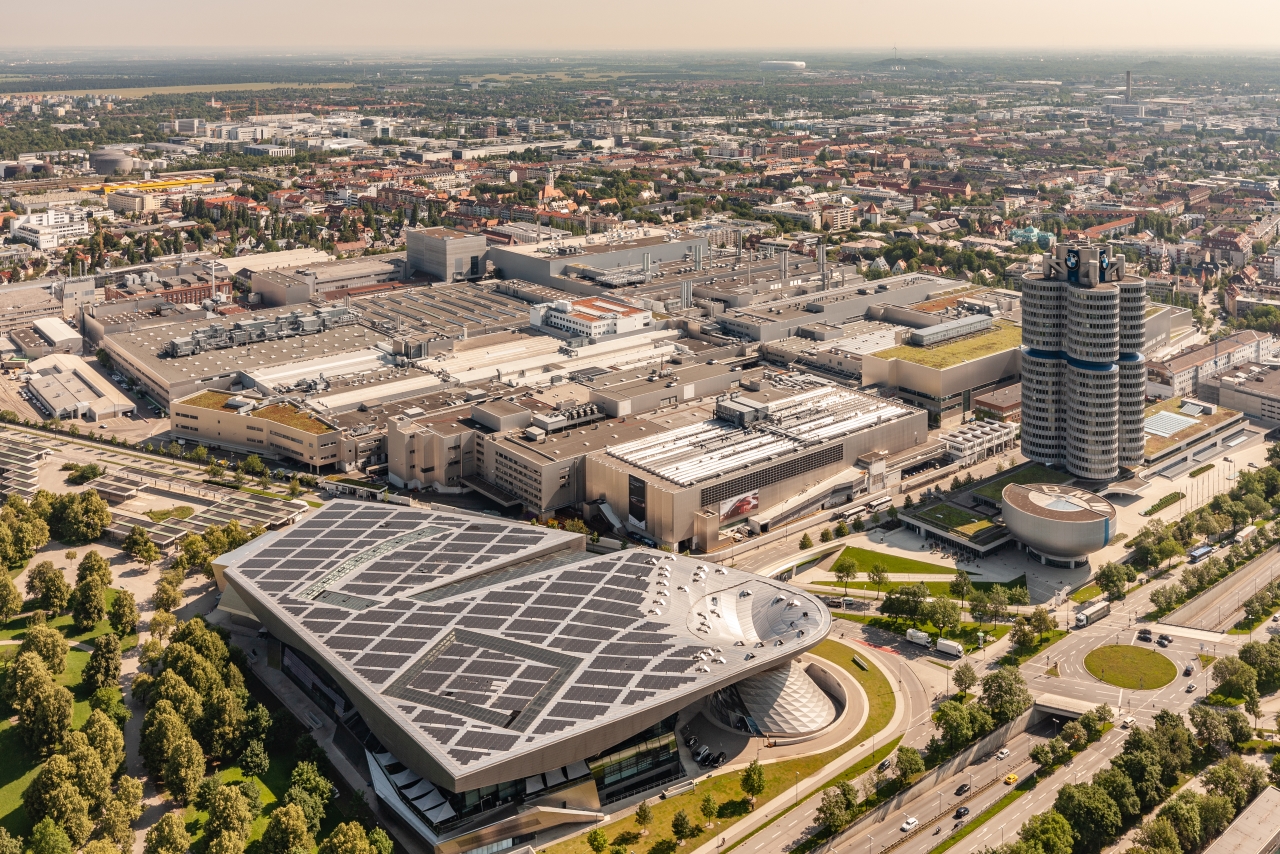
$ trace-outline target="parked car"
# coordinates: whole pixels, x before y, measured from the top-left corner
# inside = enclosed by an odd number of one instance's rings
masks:
[[[722,751],[723,752],[718,753],[712,763],[712,767],[718,767],[722,765],[727,759],[727,753]]]
[[[903,832],[909,832],[918,826],[919,820],[914,817],[908,817],[901,826],[900,830]]]
[[[700,762],[710,753],[710,748],[704,745],[697,750],[694,756],[695,761]]]
[[[692,749],[698,745],[699,740],[695,735],[691,735],[685,740],[686,748]]]
[[[891,759],[886,758],[877,766],[879,771],[885,771],[890,767],[891,763]]]

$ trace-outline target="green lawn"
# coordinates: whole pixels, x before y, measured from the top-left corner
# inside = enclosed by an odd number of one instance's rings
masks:
[[[879,588],[881,595],[902,587],[923,584],[928,588],[931,596],[958,599],[950,593],[950,581],[925,581],[921,582],[899,581],[890,581]],[[876,591],[876,586],[867,580],[849,581],[847,586],[849,590]],[[842,592],[846,585],[837,581],[824,581],[811,582],[817,586],[830,587]],[[1026,587],[1026,576],[1024,575],[1004,585],[1006,590]],[[972,582],[975,590],[990,590],[998,582],[979,582]]]
[[[942,503],[921,511],[917,511],[911,514],[917,518],[926,521],[931,521],[945,528],[956,528],[978,521],[979,516],[961,508],[946,503]]]
[[[955,569],[895,555],[887,554],[857,547],[846,547],[838,560],[850,558],[857,561],[859,572],[865,574],[874,563],[881,563],[889,573],[936,574],[954,576]]]
[[[1073,476],[1054,470],[1039,464],[1033,464],[987,483],[973,490],[974,494],[979,495],[992,501],[999,503],[1005,486],[1012,484],[1050,483],[1055,484],[1062,483],[1072,480]]]
[[[49,626],[58,630],[71,642],[79,642],[92,644],[92,640],[111,631],[110,623],[105,618],[88,631],[80,632],[75,627],[69,611],[48,621]],[[6,623],[0,623],[0,639],[9,639],[22,640],[25,636],[28,617],[22,616],[13,619]],[[135,646],[138,640],[136,632],[122,639],[122,650],[128,650]],[[106,605],[109,610],[119,592],[113,588],[108,588],[105,592]],[[34,607],[29,603],[24,603],[25,608]]]
[[[185,505],[179,505],[174,507],[160,510],[154,510],[146,511],[146,515],[154,521],[158,523],[166,520],[172,518],[183,520],[191,517],[195,511],[192,507]]]
[[[1069,598],[1073,601],[1082,604],[1100,596],[1103,592],[1097,584],[1090,583],[1074,591]]]
[[[837,747],[819,754],[764,766],[766,790],[757,800],[757,806],[767,802],[795,786],[797,777],[805,779],[885,728],[891,719],[896,707],[892,689],[887,679],[873,663],[866,672],[852,664],[853,650],[833,640],[826,640],[812,652],[842,668],[860,683],[870,703],[867,721],[855,736]],[[649,836],[641,838],[632,816],[600,826],[611,841],[639,854],[674,854],[677,846],[670,834],[671,819],[679,809],[695,820],[700,820],[700,803],[706,794],[711,793],[721,806],[714,833],[721,833],[748,813],[748,803],[739,786],[740,774],[726,772],[699,783],[694,791],[651,803],[653,815]],[[591,854],[584,833],[539,849],[539,854]],[[704,831],[689,844],[695,848],[704,842],[708,832]]]
[[[1085,661],[1086,669],[1096,678],[1114,686],[1127,689],[1150,690],[1162,687],[1173,681],[1177,675],[1177,666],[1169,659],[1157,652],[1140,647],[1128,645],[1107,645],[1096,648],[1087,654]]]
[[[15,725],[7,719],[0,721],[0,752],[10,758],[4,763],[0,763],[0,825],[11,834],[29,837],[32,825],[22,804],[22,795],[38,772],[41,764],[38,758],[28,752]],[[68,650],[66,670],[56,680],[71,690],[74,698],[72,728],[80,728],[89,718],[88,692],[81,683],[82,672],[89,659],[90,653],[77,650]],[[0,647],[0,658],[10,659],[16,654],[17,646]]]
[[[874,616],[833,612],[832,616],[866,625],[905,636],[907,628],[917,628],[937,637],[941,632],[929,622],[917,622],[884,616]],[[972,622],[962,622],[957,629],[951,630],[946,635],[947,639],[960,641],[965,647],[968,653],[977,648],[977,632],[984,632],[986,644],[1001,638],[1009,632],[1010,626],[1006,624],[1001,624],[993,628],[988,624],[979,624]]]
[[[1001,663],[1018,666],[1036,657],[1049,647],[1069,634],[1067,631],[1058,629],[1048,633],[1038,640],[1036,644],[1031,647],[1015,647],[1001,659]]]

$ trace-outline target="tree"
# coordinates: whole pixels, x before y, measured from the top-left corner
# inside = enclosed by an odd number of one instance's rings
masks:
[[[842,520],[837,522],[834,531],[834,536],[837,538],[847,537],[850,532],[848,525]]]
[[[367,835],[363,827],[357,821],[340,823],[325,840],[320,843],[317,854],[374,854]],[[592,850],[596,851],[595,845],[592,840],[592,834],[588,834],[587,841]],[[603,833],[598,828],[592,833]],[[604,844],[607,846],[607,837]]]
[[[14,668],[14,694],[18,720],[18,729],[29,749],[43,756],[52,752],[71,728],[73,697],[68,689],[54,683],[48,668],[40,657],[34,654],[20,652]]]
[[[925,764],[917,749],[901,744],[896,751],[896,768],[900,779],[905,785],[913,776],[925,772]]]
[[[125,757],[125,750],[123,734],[111,717],[102,710],[94,709],[81,730],[90,746],[96,751],[104,768],[108,774],[113,774],[123,762]]]
[[[755,799],[765,791],[765,779],[763,769],[758,760],[753,760],[742,773],[740,779],[740,786],[742,790],[748,797],[753,808]]]
[[[201,723],[200,731],[205,738],[212,756],[220,758],[229,758],[240,751],[246,716],[241,695],[225,687],[216,687],[204,702],[204,713]]]
[[[216,788],[209,800],[207,811],[209,815],[205,825],[205,833],[212,838],[228,832],[244,839],[248,839],[253,821],[253,817],[241,789],[237,786],[223,785]]]
[[[45,818],[36,824],[32,831],[30,849],[30,854],[72,854],[73,848],[71,841],[66,832],[50,818]],[[149,850],[145,854],[169,854],[169,852],[153,852]],[[172,852],[172,854],[180,854],[180,852]]]
[[[189,849],[191,840],[185,828],[185,823],[179,811],[171,811],[162,816],[158,822],[149,829],[145,837],[144,854],[185,854]],[[286,854],[287,848],[272,854]]]
[[[49,531],[56,539],[69,544],[87,543],[98,539],[111,521],[111,514],[108,506],[95,490],[90,489],[80,493],[68,493],[54,496],[50,503],[51,507],[48,522]]]
[[[185,738],[179,738],[164,762],[164,780],[169,791],[178,802],[187,803],[195,794],[205,770],[205,759],[203,751],[195,739],[189,736]]]
[[[1040,854],[1071,854],[1073,842],[1071,827],[1062,815],[1052,810],[1048,810],[1033,816],[1025,822],[1020,832],[1021,840],[1034,851],[1038,847]]]
[[[933,719],[935,725],[944,736],[951,747],[969,742],[973,737],[973,732],[969,715],[963,704],[953,700],[949,700],[942,703],[934,714]]]
[[[95,550],[90,550],[81,561],[77,568],[76,585],[83,584],[86,579],[94,577],[99,579],[103,588],[109,587],[113,580],[109,563]]]
[[[260,777],[268,772],[270,765],[269,757],[261,740],[254,740],[249,743],[241,757],[239,762],[242,772],[246,775]]]
[[[927,603],[924,609],[924,616],[945,636],[948,629],[954,629],[959,626],[961,615],[960,606],[954,601],[944,597],[936,597]]]
[[[955,576],[951,581],[949,585],[949,591],[952,597],[960,599],[963,605],[973,593],[974,588],[969,576],[965,571],[958,569]]]
[[[1163,805],[1159,811],[1158,816],[1167,819],[1174,828],[1183,851],[1188,852],[1197,850],[1200,846],[1203,835],[1196,794],[1185,790],[1178,793]]]
[[[1114,562],[1108,562],[1101,567],[1096,574],[1094,580],[1100,589],[1112,600],[1117,600],[1123,598],[1128,580],[1128,574],[1125,567]]]
[[[161,555],[157,546],[150,539],[145,530],[140,526],[133,526],[122,547],[124,551],[137,561],[144,564],[149,572],[152,564],[160,559]]]
[[[0,854],[22,854],[23,850],[22,842],[23,838],[19,836],[10,836],[7,830],[0,828]]]
[[[641,835],[644,836],[648,834],[647,825],[651,823],[653,816],[651,808],[646,801],[642,801],[637,807],[634,817],[637,825],[641,828]]]
[[[22,611],[23,600],[12,580],[8,573],[0,573],[0,623],[6,624]]]
[[[1213,679],[1218,683],[1217,691],[1226,696],[1246,699],[1257,696],[1257,671],[1236,656],[1224,656],[1215,661],[1212,668]]]
[[[129,590],[119,590],[108,611],[107,617],[114,632],[121,637],[135,633],[140,617],[134,596]]]
[[[1132,781],[1122,768],[1114,766],[1098,771],[1091,782],[1105,791],[1116,804],[1123,822],[1128,822],[1140,816],[1142,811],[1142,802],[1137,793]]]
[[[706,826],[711,827],[715,818],[719,815],[719,806],[713,794],[709,792],[704,795],[700,803],[700,811],[702,815],[706,820]]]
[[[868,572],[868,580],[875,586],[877,593],[878,600],[881,587],[888,583],[889,580],[887,567],[882,563],[877,561],[873,563],[871,568]]]
[[[671,825],[672,833],[678,844],[682,846],[686,840],[694,835],[695,830],[692,823],[688,817],[684,810],[678,810],[672,818]]]
[[[844,592],[847,597],[847,586],[850,581],[856,581],[859,567],[855,558],[848,554],[842,554],[835,564],[832,569],[833,574],[836,580],[844,585]]]
[[[92,575],[76,586],[71,599],[73,623],[77,630],[83,632],[90,631],[95,625],[106,617],[106,609],[104,588],[99,578]]]
[[[314,845],[313,838],[308,830],[306,818],[299,806],[295,804],[286,804],[272,811],[270,819],[261,839],[262,854],[289,854],[296,849],[307,851]]]
[[[951,675],[953,683],[960,692],[968,693],[969,689],[978,683],[978,677],[975,669],[970,662],[964,661],[955,667]]]
[[[982,678],[983,693],[981,701],[998,725],[1014,720],[1032,705],[1033,700],[1017,667],[1005,666]]]
[[[1145,823],[1137,832],[1134,840],[1146,850],[1163,854],[1181,854],[1181,846],[1177,832],[1172,823],[1165,817],[1157,817]]]
[[[1057,628],[1057,624],[1054,618],[1041,606],[1037,606],[1033,612],[1029,621],[1031,628],[1041,640],[1045,634],[1053,632]]]
[[[70,839],[78,846],[87,839],[94,825],[89,816],[90,804],[80,791],[75,767],[67,756],[56,754],[49,759],[23,794],[23,803],[29,816],[36,820],[51,819],[64,829]]]
[[[824,790],[817,812],[818,819],[831,835],[836,834],[846,826],[850,820],[849,808],[845,797],[840,789],[832,787]]]
[[[42,622],[30,626],[27,630],[23,641],[18,650],[17,657],[29,652],[38,655],[53,674],[62,674],[65,670],[67,647],[66,639],[57,631]]]
[[[1211,794],[1229,798],[1237,812],[1247,806],[1267,785],[1267,776],[1265,771],[1255,764],[1246,762],[1237,754],[1233,753],[1205,771],[1202,778],[1207,791]]]
[[[1019,615],[1014,621],[1010,634],[1011,641],[1015,646],[1023,648],[1029,648],[1035,645],[1036,641],[1036,636],[1029,623],[1023,616]]]
[[[82,681],[92,691],[109,686],[114,687],[119,684],[121,665],[121,648],[119,636],[112,633],[107,633],[98,637],[94,643],[94,649],[83,672]]]
[[[379,827],[374,827],[368,834],[368,840],[371,847],[371,854],[392,854],[393,850],[393,843],[386,831]]]
[[[1071,828],[1075,842],[1073,850],[1076,854],[1099,851],[1116,837],[1123,825],[1118,807],[1108,794],[1101,788],[1090,784],[1065,784],[1059,791],[1054,804],[1054,810],[1062,816]]]
[[[71,587],[66,581],[62,571],[56,568],[51,561],[42,561],[28,571],[26,583],[27,596],[36,600],[38,605],[44,610],[56,613],[65,609],[71,596]]]
[[[813,547],[813,540],[807,532],[803,534],[799,544],[799,549],[808,549]]]

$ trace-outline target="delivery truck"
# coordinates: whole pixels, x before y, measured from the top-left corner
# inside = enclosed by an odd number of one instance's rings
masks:
[[[908,628],[906,634],[908,641],[927,648],[932,647],[932,641],[929,633],[912,628]]]
[[[1094,623],[1108,615],[1110,612],[1110,603],[1103,601],[1076,614],[1075,629],[1082,629]]]
[[[937,651],[959,657],[963,656],[964,652],[964,648],[962,644],[956,641],[942,638],[939,638],[936,644]]]

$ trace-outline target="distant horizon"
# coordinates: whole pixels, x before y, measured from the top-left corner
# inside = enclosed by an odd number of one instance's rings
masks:
[[[1243,51],[1280,52],[1280,38],[1260,35],[1280,32],[1280,7],[1227,1],[1211,10],[1180,0],[1165,5],[1158,13],[1098,0],[1076,0],[1067,21],[1049,21],[1043,10],[1010,0],[988,0],[976,8],[959,10],[953,2],[922,0],[906,11],[889,5],[815,0],[796,12],[754,0],[744,2],[653,0],[629,10],[611,6],[568,10],[550,9],[512,0],[490,0],[482,8],[395,0],[362,11],[332,0],[314,0],[305,6],[226,0],[211,8],[168,9],[151,17],[121,15],[119,8],[85,0],[66,0],[58,6],[58,27],[22,30],[0,53],[4,58],[30,50],[94,51],[98,45],[128,46],[117,50],[196,50],[213,56],[230,53],[208,46],[214,37],[246,49],[336,53],[412,53],[419,56],[622,52],[649,53],[671,51],[789,53],[890,53],[896,44],[902,57],[930,52],[1028,55],[1141,55],[1188,51],[1198,56]],[[436,43],[445,41],[468,46],[454,50]],[[404,41],[410,32],[409,44],[387,45],[388,40]]]

